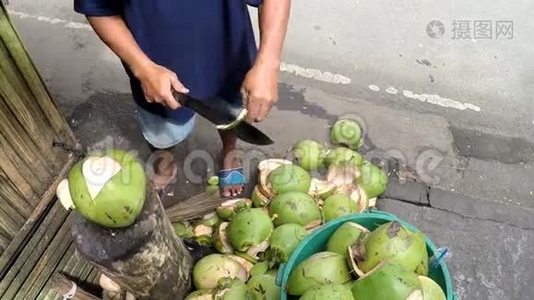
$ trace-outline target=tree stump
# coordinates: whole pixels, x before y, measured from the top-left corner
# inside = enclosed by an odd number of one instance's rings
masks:
[[[148,184],[146,201],[140,216],[130,227],[121,229],[112,229],[104,228],[84,218],[76,211],[72,227],[72,235],[77,249],[82,256],[92,263],[111,279],[120,285],[139,299],[183,299],[190,290],[191,282],[190,277],[193,264],[192,258],[182,240],[177,237],[171,224],[166,215],[158,195],[152,187]]]

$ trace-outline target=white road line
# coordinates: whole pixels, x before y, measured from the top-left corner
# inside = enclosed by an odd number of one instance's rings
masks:
[[[21,19],[31,19],[52,24],[62,24],[64,27],[69,28],[79,29],[92,30],[91,25],[79,22],[74,22],[62,19],[51,17],[35,15],[11,10],[7,10],[11,16],[15,16]]]
[[[343,75],[326,71],[322,71],[314,68],[306,68],[293,64],[281,62],[280,70],[298,76],[324,82],[335,84],[351,84],[351,79]],[[21,19],[31,19],[55,25],[60,24],[67,28],[87,30],[92,30],[91,25],[79,22],[75,22],[57,18],[30,14],[18,11],[8,10],[11,16],[15,16]]]
[[[380,87],[379,87],[376,85],[369,85],[368,88],[373,91],[377,92],[380,91]]]
[[[407,90],[403,90],[403,95],[408,98],[417,100],[444,107],[453,108],[460,110],[470,109],[477,112],[481,112],[481,108],[473,104],[469,103],[464,103],[448,98],[444,98],[436,94],[417,94],[411,91]]]

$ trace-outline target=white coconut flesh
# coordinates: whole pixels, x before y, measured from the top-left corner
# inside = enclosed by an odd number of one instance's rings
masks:
[[[222,223],[221,223],[218,229],[217,241],[221,244],[224,249],[228,249],[232,252],[233,252],[233,248],[229,242],[227,235],[226,230],[229,224],[228,222],[224,222]]]
[[[63,179],[58,185],[56,190],[56,194],[59,200],[63,207],[67,210],[74,209],[74,204],[70,193],[68,179]]]
[[[265,170],[267,170],[270,172],[282,165],[289,165],[293,164],[291,161],[283,159],[269,159],[261,161],[258,165],[258,170],[261,172]]]
[[[228,257],[239,263],[246,271],[248,275],[247,276],[248,278],[250,271],[254,265],[255,264],[251,262],[246,259],[236,255],[231,255],[231,253]]]
[[[213,233],[213,229],[211,226],[203,225],[205,224],[200,224],[194,227],[194,234],[196,237],[205,236],[209,236]]]
[[[103,157],[90,157],[86,159],[82,166],[82,174],[85,180],[88,190],[91,199],[95,199],[106,184],[114,175],[121,171],[122,167],[117,161],[110,157],[105,156]]]
[[[258,259],[258,254],[266,251],[269,246],[270,245],[268,240],[266,240],[262,242],[249,248],[246,253],[255,259]]]
[[[420,289],[414,291],[405,299],[408,300],[424,300],[423,293]]]

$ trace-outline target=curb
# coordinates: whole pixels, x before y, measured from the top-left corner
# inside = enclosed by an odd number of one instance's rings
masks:
[[[437,209],[456,214],[469,218],[493,221],[526,230],[534,230],[534,209],[474,198],[469,196],[436,188],[432,188],[424,184],[415,182],[408,182],[402,183],[396,178],[391,178],[386,192],[380,197],[380,201],[395,200],[418,206],[424,206],[433,209]]]

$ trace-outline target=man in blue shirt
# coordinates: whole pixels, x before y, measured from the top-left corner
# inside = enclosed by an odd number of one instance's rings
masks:
[[[137,106],[137,115],[144,137],[154,148],[162,150],[149,175],[157,188],[164,189],[175,180],[178,168],[172,153],[173,147],[185,139],[194,128],[195,116],[191,110],[181,107],[173,97],[172,90],[189,94],[202,100],[216,95],[238,105],[246,104],[248,122],[259,122],[265,119],[278,97],[278,76],[281,52],[286,32],[290,8],[290,0],[92,0],[74,0],[75,10],[86,16],[97,34],[121,60],[130,79],[132,94]],[[226,131],[219,131],[222,142],[223,169],[218,172],[221,191],[224,196],[236,196],[241,193],[244,182],[243,171],[235,155],[236,136]],[[259,7],[260,45],[256,46],[247,4]]]

